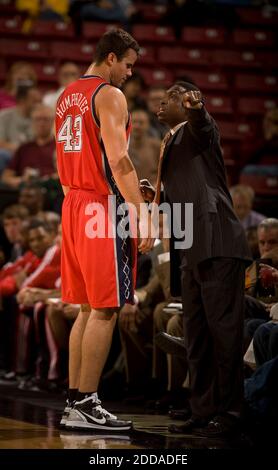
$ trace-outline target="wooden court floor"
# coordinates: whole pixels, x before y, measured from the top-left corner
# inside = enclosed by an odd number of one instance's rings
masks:
[[[48,393],[26,391],[1,385],[0,390],[0,449],[211,449],[247,449],[252,448],[256,445],[250,438],[241,435],[231,440],[210,440],[203,438],[169,433],[167,427],[171,423],[175,422],[166,415],[151,414],[145,411],[144,407],[128,407],[119,402],[112,403],[104,402],[104,407],[124,418],[132,419],[134,424],[134,430],[127,434],[106,432],[71,431],[60,429],[59,424],[64,404],[64,398],[60,395]]]

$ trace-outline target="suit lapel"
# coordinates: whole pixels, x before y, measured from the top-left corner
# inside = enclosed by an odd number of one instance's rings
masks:
[[[182,126],[179,130],[172,135],[168,141],[165,147],[163,155],[163,159],[162,168],[164,164],[166,159],[167,159],[169,152],[170,149],[173,143],[181,133],[183,133],[184,126]]]

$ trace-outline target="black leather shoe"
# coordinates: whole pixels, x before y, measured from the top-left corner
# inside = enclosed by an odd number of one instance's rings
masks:
[[[168,426],[168,431],[172,433],[188,434],[194,433],[195,435],[195,429],[207,426],[208,420],[200,418],[197,418],[191,417],[184,423],[180,425],[178,425],[172,424]]]
[[[169,333],[163,332],[159,332],[155,337],[155,342],[157,346],[165,352],[169,354],[180,356],[180,357],[185,358],[186,356],[186,351],[185,342],[183,337],[178,337],[167,334]]]
[[[214,417],[205,427],[200,427],[196,430],[195,434],[199,436],[211,438],[216,437],[216,438],[230,436],[233,434],[237,434],[240,430],[240,419],[232,414],[228,413],[224,413]]]
[[[169,410],[168,414],[170,418],[176,420],[180,420],[187,421],[190,417],[192,413],[190,409],[191,408],[183,408],[185,409],[174,410],[176,409]]]

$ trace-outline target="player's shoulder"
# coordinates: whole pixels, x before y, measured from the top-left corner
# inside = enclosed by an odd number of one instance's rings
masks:
[[[111,101],[121,103],[125,103],[126,101],[125,97],[122,91],[119,89],[109,84],[106,85],[108,86],[103,86],[99,91],[98,95],[97,96],[99,102],[101,102],[110,103]]]

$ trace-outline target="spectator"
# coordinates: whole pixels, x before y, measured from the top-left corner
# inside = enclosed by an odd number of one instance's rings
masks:
[[[51,326],[48,320],[47,309],[48,301],[59,302],[61,294],[60,261],[61,226],[58,229],[58,234],[55,238],[55,243],[51,249],[47,251],[47,256],[44,263],[41,263],[40,268],[31,280],[26,288],[26,286],[21,289],[17,296],[20,303],[20,311],[24,314],[19,316],[22,321],[25,317],[26,312],[30,320],[33,316],[36,334],[36,376],[29,380],[20,382],[19,388],[38,390],[44,388],[54,390],[57,386],[57,380],[59,377],[60,354],[56,343],[56,339],[52,332]],[[24,352],[23,343],[25,339],[25,351],[27,347],[26,340],[26,336],[22,335],[21,348],[21,352]],[[29,327],[33,327],[31,321]]]
[[[130,30],[130,22],[136,17],[137,11],[131,0],[94,0],[96,1],[81,0],[83,1],[75,0],[72,3],[70,11],[70,15],[75,23],[77,35],[81,33],[81,21],[94,21],[115,22],[120,24],[123,28],[128,31]]]
[[[31,217],[53,224],[56,229],[60,222],[60,218],[58,214],[50,211],[43,211],[44,201],[44,192],[42,188],[36,184],[28,183],[21,188],[19,196],[19,204],[21,204],[27,208]]]
[[[246,229],[252,226],[257,226],[261,221],[265,219],[265,216],[257,212],[252,210],[255,194],[253,189],[249,186],[242,185],[238,185],[231,188],[230,187],[230,191],[232,198],[235,212],[239,219],[243,227]]]
[[[16,96],[19,86],[27,83],[31,84],[36,85],[37,81],[37,76],[35,71],[30,63],[22,61],[18,61],[13,64],[9,70],[7,74],[7,78],[3,89],[0,90],[0,110],[5,108],[14,107],[16,104]]]
[[[160,151],[160,140],[154,137],[149,136],[149,131],[150,125],[148,112],[143,109],[134,109],[132,113],[132,119],[133,129],[130,140],[129,151],[130,157],[135,167],[139,179],[146,178],[154,185],[156,184],[157,170]]]
[[[259,252],[259,256],[265,260],[264,263],[268,264],[268,258],[275,268],[278,266],[278,219],[269,218],[262,221],[257,228],[258,240]],[[246,293],[252,296],[252,297],[261,298],[260,290],[261,286],[259,282],[258,273],[258,264],[255,260],[246,270],[246,276],[245,281]],[[270,303],[271,299],[269,296],[266,303]],[[278,289],[276,293],[277,301],[278,299]]]
[[[58,78],[59,88],[55,91],[48,92],[43,99],[43,103],[48,106],[54,108],[56,107],[56,103],[58,98],[65,88],[65,87],[79,78],[80,74],[80,69],[75,63],[71,62],[66,62],[60,66],[58,74]]]
[[[17,260],[23,253],[25,249],[24,239],[21,232],[23,228],[24,223],[28,219],[29,211],[25,207],[18,204],[9,206],[4,210],[2,218],[3,222],[3,225],[7,239],[8,239],[12,246],[10,255],[9,262],[13,262]]]
[[[41,96],[39,90],[33,86],[25,86],[25,85],[18,88],[16,96],[16,107],[5,109],[0,112],[0,174],[10,159],[10,158],[20,145],[28,141],[32,140],[33,136],[31,121],[31,114],[36,105],[41,102]]]
[[[259,249],[261,257],[267,257],[268,253],[275,249],[278,249],[278,219],[272,218],[268,218],[261,222],[258,227],[258,237]]]
[[[145,83],[143,77],[138,72],[132,74],[132,76],[127,79],[123,85],[122,90],[125,96],[127,101],[128,109],[130,112],[137,108],[142,108],[146,109],[146,105],[145,100],[140,97],[143,92],[145,87]]]
[[[278,176],[278,170],[277,158],[278,150],[278,108],[274,108],[267,111],[264,117],[262,127],[264,133],[250,143],[243,146],[242,150],[247,156],[247,164],[242,171],[242,174],[264,175],[269,176]]]
[[[278,356],[278,323],[276,318],[276,321],[265,322],[258,327],[254,334],[253,342],[254,352],[256,362],[256,366],[259,367],[266,362],[271,360]],[[272,309],[275,307],[273,305]]]
[[[261,366],[266,362],[271,360],[278,356],[278,303],[276,303],[270,307],[270,322],[265,322],[261,321],[254,325],[254,331],[253,345],[255,358],[257,367]],[[267,278],[263,281],[270,285],[278,285],[278,270],[272,267],[267,271]],[[266,265],[261,265],[262,270],[269,267]],[[263,273],[260,273],[260,277],[263,277]]]
[[[159,110],[161,100],[162,100],[165,94],[165,88],[160,85],[154,85],[149,88],[147,99],[147,107],[149,112],[150,126],[149,134],[153,137],[155,137],[162,140],[166,133],[169,129],[166,124],[160,122],[157,118],[157,114]]]
[[[31,220],[28,233],[28,241],[30,250],[41,260],[41,262],[36,270],[31,273],[28,277],[26,276],[21,286],[21,289],[18,295],[18,301],[20,304],[25,295],[25,289],[30,288],[53,289],[57,287],[56,282],[60,277],[60,245],[57,241],[57,228],[50,224],[39,220]]]
[[[24,12],[29,14],[29,18],[32,19],[37,18],[41,20],[58,21],[62,21],[66,19],[69,7],[70,0],[34,0],[30,2],[29,0],[17,0],[16,5],[17,9]]]
[[[8,166],[4,171],[2,177],[2,181],[11,187],[18,188],[22,182],[27,182],[35,178],[37,179],[46,175],[51,175],[56,171],[54,155],[55,149],[55,141],[53,134],[54,112],[49,106],[42,105],[38,105],[32,113],[32,124],[34,140],[19,147],[12,158]]]
[[[17,329],[10,330],[10,345],[13,344],[13,338],[16,337],[16,351],[13,351],[12,356],[16,355],[16,370],[23,373],[27,371],[28,347],[30,340],[31,317],[25,317],[23,313],[18,311],[18,305],[13,302],[13,295],[19,291],[18,302],[21,302],[21,295],[24,295],[25,289],[30,287],[49,288],[55,288],[56,279],[60,276],[60,247],[54,243],[57,233],[51,225],[38,220],[33,220],[28,227],[28,239],[29,249],[24,256],[10,266],[8,266],[1,270],[0,285],[0,290],[1,294],[4,298],[6,307],[3,311],[8,314],[14,325],[14,320],[18,315],[18,325]],[[10,375],[3,379],[9,381]],[[13,361],[9,360],[8,363],[10,366]],[[6,356],[11,357],[11,352]],[[9,324],[8,319],[5,324]]]
[[[64,302],[55,303],[48,301],[48,306],[47,313],[51,329],[57,345],[58,345],[59,349],[64,351],[64,352],[68,351],[68,342],[71,328],[73,323],[77,316],[80,309],[80,305],[68,304],[62,303]]]
[[[252,254],[252,257],[254,260],[260,257],[258,242],[258,238],[257,227],[255,226],[251,226],[246,229],[246,236],[249,247]]]

